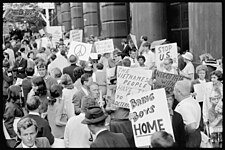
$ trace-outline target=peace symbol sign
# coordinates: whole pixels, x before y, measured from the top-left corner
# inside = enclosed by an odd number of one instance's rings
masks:
[[[78,46],[75,46],[74,51],[75,54],[79,57],[79,56],[83,56],[86,52],[86,47],[84,45],[80,44],[76,45]]]

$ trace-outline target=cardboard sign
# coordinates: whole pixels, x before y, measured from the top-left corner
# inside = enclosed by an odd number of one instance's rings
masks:
[[[152,49],[159,45],[160,45],[166,41],[166,39],[162,39],[162,40],[153,41],[151,44],[150,50],[151,49]]]
[[[182,80],[183,80],[184,77],[183,76],[167,73],[166,73],[156,70],[155,74],[156,76],[156,82],[154,86],[154,89],[165,88],[166,91],[171,92],[173,91],[174,86],[177,81]]]
[[[196,96],[196,100],[199,102],[203,102],[203,101],[206,97],[206,95],[205,95],[207,92],[207,87],[212,87],[212,82],[206,82],[208,83],[194,84],[194,91],[197,95]]]
[[[68,66],[70,66],[70,64],[65,57],[61,55],[57,55],[57,58],[52,62],[48,65],[48,70],[50,73],[52,69],[57,67],[62,71],[64,70],[62,69]]]
[[[129,104],[126,97],[128,93],[137,93],[151,90],[151,86],[148,83],[152,76],[152,70],[145,70],[141,68],[133,68],[118,66],[117,71],[117,85],[115,97],[115,101],[114,105],[115,105],[118,107],[129,108]]]
[[[151,135],[156,132],[159,131],[165,131],[169,133],[174,137],[169,111],[167,102],[166,95],[164,88],[160,89],[159,89],[141,93],[135,94],[134,94],[127,96],[129,103],[130,108],[130,112],[135,114],[135,117],[131,120],[132,124],[132,127],[135,141],[135,145],[138,147],[149,146],[151,142]]]
[[[82,42],[83,34],[83,30],[71,30],[70,33],[70,41]]]
[[[57,42],[59,42],[59,39],[63,37],[62,27],[60,26],[50,26],[46,28],[47,32],[48,33],[52,35],[52,41],[56,43]]]
[[[155,58],[157,69],[161,68],[160,67],[160,65],[164,60],[164,59],[168,57],[173,59],[173,66],[179,67],[178,66],[178,60],[177,47],[177,43],[171,43],[173,44],[168,44],[156,46],[155,48],[156,60]]]
[[[70,48],[67,56],[68,56],[69,59],[69,56],[73,54],[78,56],[80,60],[87,61],[89,60],[90,53],[91,53],[92,44],[83,43],[79,42],[72,41],[70,44]]]
[[[137,49],[138,49],[137,44],[136,36],[130,33],[130,36],[136,48]]]
[[[95,42],[95,46],[98,54],[110,53],[114,51],[114,47],[113,40],[112,39],[108,39],[108,40],[99,41]]]

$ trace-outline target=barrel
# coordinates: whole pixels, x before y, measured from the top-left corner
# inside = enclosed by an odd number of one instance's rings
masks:
[[[128,33],[129,35],[128,26],[128,4],[124,2],[119,2],[103,3],[104,2],[100,3],[100,9],[101,15],[100,13],[102,28],[102,36],[108,38],[113,39],[114,45],[116,47],[122,50],[121,40],[124,38],[127,38]]]
[[[62,24],[65,28],[65,32],[69,32],[71,29],[71,18],[70,7],[70,3],[62,3],[61,6],[61,10],[62,20]]]
[[[80,2],[76,3],[70,3],[71,15],[71,25],[72,29],[82,29],[83,31],[83,25],[84,27],[83,20],[83,12],[82,3]]]
[[[91,35],[98,36],[99,36],[100,31],[99,30],[99,3],[95,2],[97,3],[83,3],[83,11],[84,27],[84,36],[87,37]]]

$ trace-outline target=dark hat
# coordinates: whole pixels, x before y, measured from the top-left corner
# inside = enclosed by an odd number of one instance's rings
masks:
[[[107,117],[99,106],[92,106],[90,107],[89,107],[85,113],[85,118],[81,123],[90,125],[91,124],[96,124],[106,119]]]

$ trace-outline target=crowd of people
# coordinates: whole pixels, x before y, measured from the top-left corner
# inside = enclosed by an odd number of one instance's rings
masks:
[[[184,76],[184,80],[177,81],[172,92],[166,92],[170,117],[174,134],[174,138],[166,131],[159,131],[154,133],[151,137],[151,143],[145,143],[151,147],[177,147],[182,148],[197,147],[201,147],[203,139],[202,133],[206,134],[213,147],[222,147],[223,118],[222,114],[223,110],[223,93],[222,70],[215,70],[209,73],[207,66],[202,64],[195,69],[193,62],[193,54],[190,52],[181,53],[181,49],[178,46],[178,68],[174,67],[172,58],[165,58],[159,69],[156,67],[155,52],[155,47],[151,47],[148,37],[143,35],[140,40],[141,44],[139,48],[135,47],[134,42],[123,38],[121,42],[123,49],[115,48],[112,54],[106,53],[98,56],[98,59],[89,59],[89,61],[80,61],[76,55],[67,56],[70,45],[68,41],[69,38],[68,33],[55,44],[52,40],[52,35],[48,34],[42,35],[38,33],[19,35],[15,32],[11,31],[9,36],[5,40],[3,44],[3,98],[2,100],[4,113],[3,117],[4,133],[8,146],[16,148],[44,148],[51,147],[56,143],[58,139],[63,140],[63,147],[73,148],[117,147],[136,147],[132,127],[133,114],[131,114],[129,109],[120,107],[112,107],[115,97],[117,78],[117,67],[120,66],[153,70],[152,80],[149,83],[153,91],[156,81],[154,74],[155,70],[168,73]],[[213,87],[206,95],[200,103],[196,99],[196,93],[194,89],[194,85],[212,81]],[[52,68],[51,64],[58,57],[63,57],[67,59],[70,65],[62,69],[56,67]],[[106,69],[116,67],[114,76],[107,78]],[[84,42],[92,44],[97,41],[103,39],[91,36]],[[42,46],[42,38],[47,36],[48,40],[47,46]],[[160,44],[167,44],[167,41]]]

